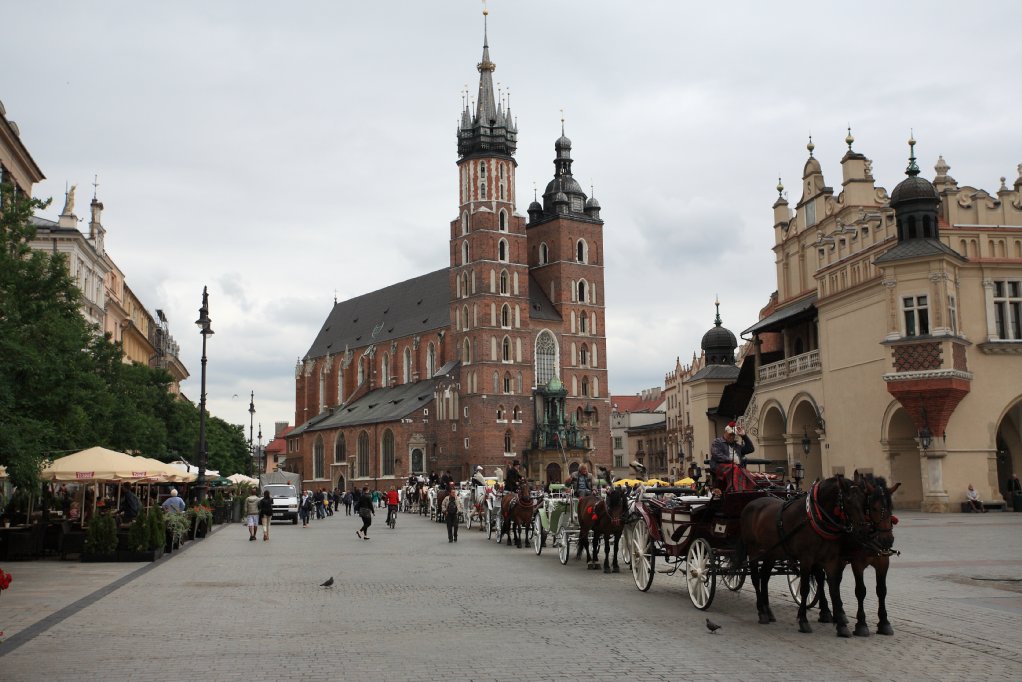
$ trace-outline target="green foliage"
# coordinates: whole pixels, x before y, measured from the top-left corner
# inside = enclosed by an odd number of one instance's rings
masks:
[[[195,460],[199,415],[196,405],[174,398],[167,390],[172,379],[165,371],[136,364],[124,364],[121,346],[99,335],[80,314],[81,294],[69,272],[65,257],[30,249],[29,244],[36,234],[30,216],[50,203],[15,195],[11,184],[0,184],[0,425],[0,464],[5,465],[14,486],[34,489],[42,462],[68,452],[99,445],[122,451],[139,452],[168,461],[181,456]],[[227,474],[248,470],[248,449],[242,427],[208,415],[207,424],[208,467]]]
[[[129,528],[128,535],[128,545],[130,550],[135,551],[143,551],[147,549],[149,544],[148,529],[145,514],[139,514],[132,522]]]
[[[191,516],[186,513],[174,512],[168,512],[163,517],[166,529],[171,532],[174,544],[179,544],[188,532],[191,522]]]
[[[163,513],[161,507],[155,506],[148,509],[145,516],[148,533],[148,549],[154,550],[164,545],[166,529]]]
[[[117,547],[117,538],[116,523],[112,515],[108,513],[99,513],[93,517],[89,524],[86,534],[85,547],[85,553],[91,555],[101,555],[113,553]]]

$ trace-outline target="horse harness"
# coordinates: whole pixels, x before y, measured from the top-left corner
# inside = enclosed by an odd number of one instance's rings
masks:
[[[851,532],[851,525],[847,520],[843,493],[839,484],[837,505],[833,513],[828,513],[820,504],[818,497],[820,484],[816,482],[805,496],[806,517],[789,532],[785,534],[783,519],[783,514],[789,507],[799,501],[800,497],[794,497],[787,500],[778,511],[776,523],[779,540],[767,552],[778,546],[782,547],[788,556],[794,556],[787,541],[808,525],[822,538],[826,540],[836,540],[841,533]]]

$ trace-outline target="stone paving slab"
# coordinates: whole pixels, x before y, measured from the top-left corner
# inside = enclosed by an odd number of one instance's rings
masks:
[[[403,513],[394,531],[385,527],[380,513],[366,542],[355,537],[357,518],[336,515],[305,528],[275,524],[270,542],[248,542],[242,526],[225,527],[180,555],[152,566],[29,638],[0,645],[0,678],[7,680],[201,678],[221,680],[346,678],[353,675],[405,680],[713,679],[746,680],[839,679],[1017,679],[1022,666],[1020,587],[1022,514],[984,514],[982,524],[954,515],[906,514],[895,531],[901,556],[892,560],[888,606],[896,636],[837,639],[831,626],[814,623],[814,634],[797,633],[794,605],[781,578],[771,584],[777,624],[758,626],[751,588],[734,595],[721,588],[707,613],[692,608],[679,575],[657,574],[649,593],[638,592],[628,571],[607,576],[573,560],[563,567],[549,548],[538,558],[531,549],[499,547],[478,532],[461,530],[458,543],[448,543],[444,527]],[[841,587],[847,609],[855,611],[850,571]],[[706,615],[723,626],[716,635],[704,629]],[[872,594],[865,605],[873,627],[876,607]],[[332,590],[318,587],[330,575],[337,581]],[[8,611],[0,600],[0,630]]]

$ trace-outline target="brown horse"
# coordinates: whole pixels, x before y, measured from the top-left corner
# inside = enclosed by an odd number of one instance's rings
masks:
[[[866,594],[864,575],[865,568],[872,565],[876,574],[876,591],[879,604],[877,633],[883,635],[893,635],[894,631],[887,617],[886,602],[887,589],[886,582],[890,556],[896,553],[893,549],[893,525],[898,521],[892,513],[892,495],[900,486],[900,482],[888,489],[885,479],[868,474],[861,475],[856,471],[855,482],[864,488],[866,496],[866,521],[870,524],[868,537],[861,543],[846,539],[843,548],[843,556],[851,565],[855,583],[855,593],[858,604],[854,634],[858,636],[869,636],[870,632],[866,620],[863,604]]]
[[[576,559],[580,558],[583,547],[586,552],[588,569],[597,570],[599,566],[599,549],[601,537],[604,541],[604,560],[603,565],[604,573],[611,573],[611,567],[609,559],[611,543],[613,537],[613,572],[618,574],[619,570],[617,553],[619,541],[624,528],[623,520],[627,513],[627,496],[622,488],[614,488],[603,501],[598,495],[591,495],[581,498],[578,503],[578,515],[580,530],[580,541],[576,555]],[[589,542],[589,531],[593,531],[593,553],[590,557]]]
[[[521,530],[525,528],[526,542],[528,542],[534,515],[538,509],[541,499],[532,499],[527,483],[521,482],[518,493],[506,493],[501,499],[501,512],[502,524],[498,543],[503,536],[507,535],[507,545],[511,547],[511,536],[513,531],[516,548],[522,548]]]
[[[775,563],[788,559],[797,559],[800,575],[800,604],[798,612],[799,631],[805,633],[813,632],[806,615],[808,594],[814,569],[819,567],[826,573],[838,636],[850,637],[840,595],[840,584],[842,571],[841,546],[845,536],[854,532],[864,537],[867,526],[864,513],[865,499],[863,488],[838,475],[813,485],[806,495],[793,498],[787,501],[771,496],[756,499],[746,505],[741,514],[741,533],[737,558],[739,565],[748,557],[752,582],[755,590],[760,624],[767,624],[776,620],[769,605],[767,585]]]

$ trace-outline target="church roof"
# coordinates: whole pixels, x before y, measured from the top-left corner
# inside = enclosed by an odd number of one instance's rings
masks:
[[[900,242],[895,246],[875,259],[874,263],[881,264],[918,257],[929,257],[947,255],[962,261],[968,260],[959,253],[939,240],[935,239],[922,239],[918,238]]]
[[[562,321],[562,318],[540,285],[530,273],[529,278],[530,318],[537,320]]]
[[[304,359],[345,352],[346,347],[355,348],[439,329],[447,329],[450,325],[449,303],[450,299],[449,267],[411,279],[335,304]]]
[[[721,379],[733,380],[738,377],[740,370],[736,365],[711,364],[704,367],[686,381],[689,382],[709,379],[716,380],[723,380]]]
[[[306,428],[309,432],[339,428],[349,426],[397,421],[429,405],[432,402],[437,379],[430,379],[386,388],[376,389],[350,404],[339,408],[325,418]]]

